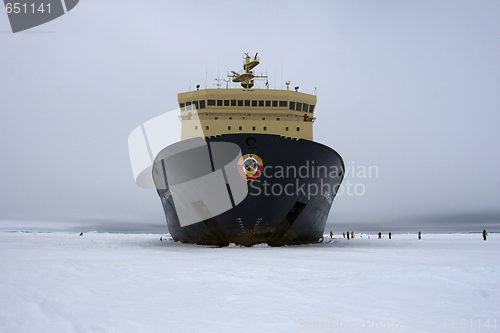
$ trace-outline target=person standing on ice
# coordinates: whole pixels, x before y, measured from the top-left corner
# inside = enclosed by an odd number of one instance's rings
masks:
[[[343,234],[343,238],[347,237],[346,236],[344,231]]]
[[[349,235],[349,232],[347,232],[347,237],[348,241],[350,237]]]
[[[486,230],[483,230],[482,235],[485,242],[486,240],[487,235],[488,237],[488,232],[487,234]]]
[[[418,234],[418,238],[420,241],[421,237],[421,233],[419,230]]]
[[[388,233],[389,239],[391,239],[391,232]]]
[[[330,238],[333,238],[333,234],[331,230],[330,233]]]
[[[354,238],[354,232],[351,232],[351,238]]]
[[[378,235],[378,239],[381,239],[381,232],[379,232]]]

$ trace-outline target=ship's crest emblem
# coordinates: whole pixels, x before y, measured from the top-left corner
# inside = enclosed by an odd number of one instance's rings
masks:
[[[238,170],[241,176],[248,181],[255,180],[261,175],[263,168],[263,164],[262,159],[258,156],[254,154],[248,154],[241,157],[238,162]]]

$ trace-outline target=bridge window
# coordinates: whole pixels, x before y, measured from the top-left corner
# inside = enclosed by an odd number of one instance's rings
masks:
[[[217,100],[217,106],[222,106],[223,105],[223,101],[221,100]]]
[[[261,100],[259,102],[259,107],[263,107],[264,106],[264,102],[265,101]]]
[[[200,100],[199,102],[200,108],[205,108],[205,100]]]
[[[210,98],[207,102],[208,106],[215,106],[216,105],[215,100],[210,100]]]
[[[238,100],[238,106],[243,106],[243,100]]]
[[[310,105],[309,108],[309,112],[311,112],[311,114],[314,110],[315,105]]]
[[[209,126],[206,126],[206,130],[209,130]]]
[[[271,105],[271,101],[267,100],[265,102],[265,106],[268,107],[272,106]]]
[[[185,109],[185,103],[181,103],[179,104],[180,106],[181,111],[184,111]]]
[[[278,105],[278,101],[272,101],[272,107],[277,107]]]
[[[302,103],[297,103],[296,110],[298,111],[302,111]]]
[[[245,100],[245,106],[250,106],[250,100]]]
[[[279,107],[287,107],[288,105],[288,101],[279,101]]]
[[[267,129],[267,127],[263,127],[263,130],[266,131]]]
[[[257,106],[257,102],[259,101],[255,100],[252,100],[251,102],[253,107],[256,107]]]
[[[235,100],[231,100],[230,102],[231,106],[236,106],[237,101]]]
[[[294,110],[295,110],[295,102],[292,102],[292,100],[289,104],[289,109]]]
[[[229,106],[229,100],[224,100],[224,106]]]
[[[309,105],[304,103],[303,105],[303,109],[302,109],[304,112],[308,112],[308,109]]]
[[[290,129],[287,127],[284,129],[287,131]]]
[[[198,108],[198,101],[193,101],[194,109],[197,110]]]
[[[239,126],[239,130],[242,130],[242,126]]]
[[[198,126],[195,126],[195,130],[199,129],[198,128]]]
[[[191,110],[192,109],[191,104],[191,102],[186,102],[186,110]]]
[[[257,127],[253,127],[254,132],[256,128]]]
[[[231,130],[231,126],[228,126],[228,130]]]
[[[300,127],[297,127],[297,131],[300,131]]]

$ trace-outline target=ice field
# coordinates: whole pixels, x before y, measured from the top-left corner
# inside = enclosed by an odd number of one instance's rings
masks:
[[[217,248],[183,244],[159,240],[160,235],[87,233],[80,237],[78,233],[56,233],[0,232],[0,332],[288,332],[353,330],[360,331],[469,332],[500,332],[500,234],[491,234],[485,243],[480,234],[424,234],[419,242],[416,235],[398,234],[378,240],[375,235],[359,235],[348,241],[338,235],[319,244],[274,248],[266,246]]]

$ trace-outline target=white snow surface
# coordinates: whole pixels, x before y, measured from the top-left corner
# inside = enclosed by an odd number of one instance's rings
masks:
[[[374,235],[358,235],[349,241],[337,235],[318,244],[274,248],[262,245],[249,248],[234,246],[219,248],[176,243],[171,240],[159,241],[160,235],[87,233],[80,237],[78,233],[50,233],[0,232],[0,332],[249,332],[398,331],[429,332],[500,332],[500,234],[491,234],[485,242],[479,234],[424,234],[419,242],[415,234],[395,234],[390,241],[386,235],[380,240]],[[453,327],[462,320],[467,328]]]

